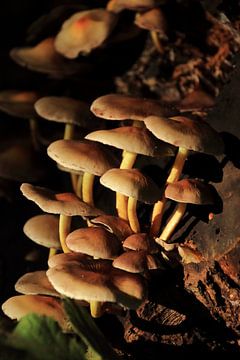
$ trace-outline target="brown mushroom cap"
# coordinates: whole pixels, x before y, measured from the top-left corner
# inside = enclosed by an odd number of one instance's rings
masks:
[[[125,127],[122,127],[109,130],[101,130],[95,131],[89,134],[84,138],[95,141],[103,143],[103,144],[113,146],[117,148],[138,154],[141,154],[154,157],[173,156],[175,153],[174,148],[170,145],[157,139],[146,129],[138,127],[129,126]]]
[[[33,295],[19,295],[10,298],[2,304],[2,309],[5,315],[12,319],[20,320],[23,317],[29,314],[34,313],[51,317],[58,322],[61,327],[65,330],[69,330],[69,327],[66,315],[64,311],[60,301],[58,299],[47,296]]]
[[[94,9],[78,12],[73,15],[63,23],[62,28],[58,34],[55,41],[55,47],[58,52],[64,56],[70,59],[76,58],[80,53],[88,53],[92,50],[100,46],[108,38],[116,23],[117,19],[116,15],[104,9]]]
[[[183,179],[173,183],[168,184],[166,188],[165,193],[166,198],[179,202],[196,204],[200,205],[213,204],[214,202],[214,195],[211,187],[207,184],[195,179]]]
[[[129,236],[125,239],[123,243],[123,247],[130,250],[140,251],[141,250],[145,251],[149,253],[157,253],[159,248],[155,241],[149,237],[149,235],[145,233],[137,233]]]
[[[37,93],[33,91],[8,90],[5,90],[0,92],[0,110],[12,116],[21,118],[25,118],[27,119],[37,115],[36,114],[33,104],[39,99],[40,95]]]
[[[23,276],[19,278],[15,285],[15,290],[20,293],[28,295],[44,295],[55,296],[60,297],[59,293],[55,290],[49,281],[46,275],[46,271],[34,271],[36,272],[27,273],[23,275]]]
[[[160,102],[156,100],[140,98],[117,94],[110,94],[99,97],[92,104],[90,110],[97,116],[104,119],[109,120],[135,120],[144,121],[146,117],[151,115],[162,116],[168,116],[173,115],[176,111],[164,105]]]
[[[75,252],[83,253],[97,258],[104,259],[113,259],[118,256],[121,249],[121,244],[117,237],[109,232],[103,228],[99,227],[92,227],[86,228],[78,229],[72,232],[68,235],[66,239],[66,243],[69,249]]]
[[[113,267],[129,272],[134,273],[139,273],[147,271],[145,270],[150,270],[159,268],[160,265],[158,260],[151,255],[144,251],[129,251],[122,254],[113,261]]]
[[[87,172],[95,175],[100,176],[108,170],[114,167],[117,163],[115,159],[106,150],[103,145],[99,144],[89,141],[65,140],[59,140],[54,142],[49,146],[47,150],[49,157],[56,161],[58,163],[66,167],[71,168],[74,170]]]
[[[209,154],[222,154],[224,150],[224,145],[222,140],[218,133],[206,122],[202,120],[196,121],[190,119],[186,117],[180,116],[169,118],[160,117],[156,116],[148,116],[144,121],[146,126],[156,137],[173,145],[185,148],[189,150],[192,150]]]
[[[35,104],[35,109],[38,114],[42,117],[47,120],[63,123],[67,123],[83,127],[91,127],[90,121],[91,115],[88,104],[82,101],[66,97],[57,97],[52,96],[48,97],[44,97],[38,100]]]
[[[61,55],[57,53],[54,47],[55,38],[47,38],[42,41],[34,47],[21,47],[12,49],[10,53],[11,58],[18,64],[31,70],[58,76],[72,75],[78,71],[83,64],[75,64],[67,62]]]
[[[57,163],[57,168],[61,171],[73,174],[79,175],[83,175],[83,171],[80,171],[74,170],[65,166],[63,166]]]
[[[37,155],[33,150],[30,144],[23,143],[21,144],[15,144],[11,145],[0,152],[0,177],[7,179],[21,182],[24,181],[35,182],[43,179],[45,174],[45,170],[42,163]]]
[[[127,237],[132,234],[132,231],[128,223],[124,220],[118,217],[109,215],[103,215],[91,220],[92,221],[90,222],[96,226],[104,226],[107,230],[115,235],[118,239],[122,241],[123,240]]]
[[[114,13],[118,13],[124,10],[126,10],[141,11],[150,9],[160,4],[161,4],[161,0],[130,0],[132,1],[126,0],[110,0],[107,6],[108,10],[114,12]]]
[[[47,275],[54,288],[62,294],[78,300],[120,302],[126,306],[136,308],[146,295],[146,288],[144,280],[136,275],[112,268],[110,260],[85,260],[81,262],[66,262],[65,264],[56,266],[47,271]]]
[[[83,216],[81,217],[97,216],[102,214],[102,211],[87,204],[80,200],[75,194],[71,193],[56,193],[46,188],[30,185],[32,184],[23,183],[20,188],[24,196],[28,199],[33,201],[44,211],[48,213],[57,214],[62,214],[68,216]]]
[[[59,237],[59,218],[56,216],[48,214],[41,214],[43,215],[38,215],[31,218],[26,222],[23,228],[25,235],[38,244],[50,248],[61,249]]]
[[[205,109],[212,108],[215,104],[215,100],[212,96],[201,90],[196,90],[186,95],[178,105],[178,108],[182,110],[183,111],[201,111]]]
[[[152,204],[159,200],[161,196],[161,191],[153,181],[148,177],[142,174],[139,170],[135,169],[111,169],[104,174],[100,179],[100,183],[104,186],[112,190],[122,194],[129,197],[132,197],[140,201],[148,204]]]
[[[135,24],[141,28],[151,31],[154,31],[159,33],[164,36],[166,36],[167,27],[167,23],[166,18],[164,14],[160,8],[155,8],[145,12],[136,14],[135,20]]]
[[[81,253],[61,253],[50,257],[48,260],[48,264],[49,268],[52,268],[59,265],[63,265],[69,262],[76,262],[76,263],[80,262],[84,262],[84,260],[88,260],[92,258],[91,257]]]

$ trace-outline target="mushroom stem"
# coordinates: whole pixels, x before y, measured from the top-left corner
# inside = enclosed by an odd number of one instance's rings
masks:
[[[129,197],[128,202],[128,215],[129,223],[131,228],[134,233],[140,233],[140,225],[137,216],[137,209],[136,211],[137,205],[137,199],[133,198],[134,197]]]
[[[173,233],[175,229],[179,223],[184,214],[185,213],[187,204],[185,203],[179,203],[176,208],[170,219],[159,237],[155,239],[156,242],[160,244],[161,244],[161,241],[159,240],[166,241],[170,238]]]
[[[78,184],[79,176],[77,174],[71,173],[70,172],[71,178],[72,187],[75,194],[76,193],[77,195],[78,188]]]
[[[153,43],[155,47],[159,52],[161,54],[163,54],[163,48],[161,44],[160,40],[158,36],[158,33],[155,31],[150,31],[151,36]]]
[[[188,150],[182,147],[179,147],[174,163],[168,177],[166,181],[166,184],[172,183],[178,180],[182,172],[183,167],[188,154]],[[152,214],[152,221],[151,225],[150,234],[151,236],[156,237],[158,234],[161,227],[162,219],[165,206],[166,202],[166,199],[164,195],[163,195],[162,199],[155,203]]]
[[[57,253],[57,249],[53,248],[50,248],[49,252],[49,256],[47,257],[49,258],[53,256]]]
[[[29,121],[29,125],[31,136],[32,141],[34,149],[37,151],[39,150],[39,145],[37,137],[38,127],[37,120],[34,118],[30,118]]]
[[[118,214],[118,215],[120,218],[125,220],[128,221],[128,213],[127,209],[128,203],[128,199],[126,196],[119,193],[116,193],[116,207]],[[137,155],[136,153],[133,153],[125,150],[123,153],[122,157],[122,161],[120,167],[120,169],[131,169],[133,166],[135,162]]]
[[[99,318],[102,314],[102,302],[96,301],[90,301],[90,308],[91,316],[94,318]]]
[[[74,131],[74,125],[72,124],[65,124],[64,137],[63,136],[64,140],[68,140],[73,139]]]
[[[95,175],[86,172],[83,174],[82,183],[82,197],[83,201],[90,205],[94,206],[93,193],[93,188]]]
[[[72,217],[61,214],[60,213],[59,222],[59,237],[63,252],[65,253],[69,253],[70,251],[66,244],[66,238],[69,233],[70,233],[71,225],[71,218]]]
[[[82,199],[82,189],[83,175],[76,175],[77,177],[76,191],[76,195],[81,199]]]

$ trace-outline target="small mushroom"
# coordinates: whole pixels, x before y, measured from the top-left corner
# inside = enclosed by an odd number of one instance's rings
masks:
[[[59,293],[55,290],[49,281],[46,275],[46,271],[34,271],[36,272],[27,273],[23,275],[23,276],[19,278],[15,285],[15,290],[20,293],[27,295],[46,295],[50,296],[59,297]]]
[[[129,197],[128,204],[128,217],[130,225],[133,231],[137,233],[140,232],[140,226],[138,221],[136,209],[137,201],[140,201],[145,203],[152,204],[156,201],[161,197],[161,191],[153,181],[148,177],[143,175],[139,170],[135,169],[111,169],[104,174],[100,179],[100,183],[104,186],[122,194]]]
[[[126,221],[118,217],[109,215],[101,215],[96,218],[91,220],[91,223],[95,226],[103,226],[107,230],[117,236],[117,238],[121,241],[125,239],[127,237],[132,234],[132,231],[130,227]]]
[[[100,8],[98,9],[94,9],[78,12],[73,15],[67,20],[64,22],[60,31],[56,37],[55,43],[55,47],[58,52],[69,59],[74,59],[80,54],[88,54],[94,49],[102,45],[112,31],[116,24],[117,20],[117,16],[111,12]]]
[[[160,265],[158,260],[152,255],[144,251],[129,251],[122,254],[115,259],[114,259],[113,263],[113,267],[129,272],[134,273],[146,273],[148,269],[149,270],[158,269]]]
[[[148,253],[153,254],[158,252],[159,251],[158,247],[156,243],[148,234],[144,233],[137,233],[129,236],[124,240],[123,245],[124,249],[130,250],[141,251],[145,251]]]

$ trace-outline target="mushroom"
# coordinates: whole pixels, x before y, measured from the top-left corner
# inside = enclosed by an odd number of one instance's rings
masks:
[[[129,197],[128,204],[128,217],[131,229],[136,233],[140,232],[140,227],[137,216],[136,208],[138,200],[145,203],[152,204],[160,198],[161,194],[160,190],[154,182],[148,177],[143,175],[139,170],[135,169],[111,169],[104,174],[100,179],[100,183],[104,186],[120,193],[128,197]]]
[[[83,201],[90,205],[94,205],[93,196],[93,188],[95,175],[100,176],[105,172],[110,169],[114,167],[117,163],[115,159],[105,149],[103,145],[95,143],[89,141],[65,140],[59,140],[54,142],[48,147],[47,151],[49,156],[59,164],[75,170],[84,172],[82,183],[82,197]]]
[[[185,96],[177,106],[179,108],[180,112],[196,112],[194,113],[202,112],[207,109],[211,109],[215,104],[215,100],[213,96],[212,96],[200,89],[196,89],[198,90],[193,91]]]
[[[116,258],[121,250],[121,244],[115,235],[111,233],[103,228],[99,227],[93,227],[87,228],[78,229],[72,232],[67,236],[66,241],[68,248],[74,252],[78,252],[92,256],[95,258],[106,259],[112,259]]]
[[[112,31],[116,24],[117,20],[117,16],[111,12],[107,11],[108,10],[98,8],[79,12],[76,13],[63,23],[62,27],[59,33],[57,34],[55,42],[55,47],[58,52],[69,59],[74,59],[80,54],[88,54],[94,49],[103,44]]]
[[[59,299],[53,298],[48,296],[32,295],[19,295],[10,298],[2,304],[2,309],[5,315],[12,319],[20,320],[23,317],[29,314],[34,313],[50,317],[57,321],[64,331],[69,331],[69,322]]]
[[[146,275],[147,270],[149,270],[158,269],[160,265],[159,262],[153,255],[149,254],[145,251],[140,250],[142,251],[131,251],[125,252],[116,258],[113,262],[113,267],[129,272],[134,273],[145,273]]]
[[[186,210],[187,204],[192,204],[203,205],[214,204],[215,198],[211,187],[207,184],[195,179],[182,179],[184,180],[177,181],[173,183],[169,183],[166,188],[165,193],[165,198],[173,200],[179,203],[170,219],[167,223],[161,234],[158,238],[155,238],[155,241],[162,245],[161,241],[165,241],[165,242],[169,239],[182,218]]]
[[[91,220],[91,224],[95,226],[103,226],[107,230],[117,236],[117,238],[121,241],[123,240],[127,237],[132,234],[132,231],[130,227],[126,221],[118,217],[109,215],[101,215],[96,218]]]
[[[189,149],[190,150],[216,155],[222,153],[224,149],[224,145],[222,140],[218,133],[206,122],[202,120],[195,121],[183,116],[179,116],[168,118],[154,116],[150,116],[145,119],[146,127],[158,138],[171,144],[179,147],[177,155],[174,163],[166,182],[168,184],[177,181],[181,175],[185,160],[187,157]],[[152,217],[151,236],[157,236],[160,228],[164,208],[166,201],[165,197],[163,196],[162,200],[157,202],[154,207]]]
[[[124,249],[131,250],[140,251],[144,251],[148,253],[153,254],[158,252],[158,247],[155,241],[153,241],[151,237],[148,234],[144,233],[136,233],[129,236],[124,240],[123,245]]]
[[[27,295],[46,295],[50,296],[59,297],[60,295],[53,287],[49,281],[46,275],[46,271],[34,271],[36,272],[27,273],[23,275],[23,276],[19,278],[15,285],[15,290],[20,293]]]
[[[20,189],[25,197],[30,200],[34,201],[42,210],[48,213],[56,214],[60,214],[59,223],[59,237],[62,248],[64,252],[70,252],[65,243],[66,237],[70,231],[71,223],[71,217],[74,216],[83,216],[81,217],[97,216],[102,214],[102,211],[95,208],[87,204],[80,200],[77,196],[72,193],[56,193],[48,189],[42,187],[34,186],[30,184],[25,183],[21,185]]]
[[[71,298],[79,300],[85,300],[93,304],[99,304],[102,302],[118,302],[130,308],[137,308],[146,296],[146,285],[143,278],[135,274],[130,274],[126,272],[113,268],[110,261],[106,260],[85,260],[77,262],[66,261],[66,262],[51,268],[47,272],[47,276],[55,289],[62,294]],[[99,308],[91,308],[91,313],[93,317],[99,317]],[[72,254],[65,254],[65,257],[67,257]]]

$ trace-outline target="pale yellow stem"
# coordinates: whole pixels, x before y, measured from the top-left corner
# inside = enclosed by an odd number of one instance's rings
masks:
[[[69,140],[73,139],[74,131],[74,125],[72,124],[65,124],[64,137],[63,136],[64,140]]]
[[[90,301],[90,309],[91,315],[93,318],[97,318],[101,316],[103,314],[102,307],[102,302],[94,301]]]
[[[69,253],[70,251],[66,244],[66,238],[69,233],[70,233],[71,227],[71,217],[69,216],[64,215],[60,214],[59,221],[59,237],[63,252],[65,253]]]
[[[71,173],[70,172],[71,178],[72,187],[75,194],[76,193],[77,195],[77,190],[78,178],[79,176],[77,174]]]
[[[95,175],[86,172],[83,174],[82,183],[82,197],[83,201],[90,205],[94,206],[93,193],[93,188]]]
[[[167,179],[166,184],[172,183],[178,180],[181,175],[184,164],[188,154],[188,150],[184,148],[180,147],[179,148],[179,149],[175,159],[174,163]],[[166,200],[165,196],[163,195],[162,199],[155,204],[153,209],[152,218],[152,222],[150,232],[151,236],[156,237],[160,231]]]
[[[76,194],[81,200],[82,198],[82,189],[83,175],[78,175],[77,178],[76,190]]]
[[[140,226],[137,215],[137,199],[133,198],[134,197],[129,197],[128,202],[128,215],[129,223],[131,228],[134,233],[140,233]]]
[[[154,45],[161,55],[162,53],[163,55],[164,51],[162,45],[157,32],[155,31],[150,31],[151,37]]]
[[[122,161],[120,165],[120,169],[132,169],[133,166],[136,160],[137,155],[138,154],[127,151],[125,151],[124,154]]]
[[[57,249],[53,248],[50,248],[49,253],[48,259],[53,256],[57,253]]]
[[[185,213],[187,204],[185,203],[179,203],[176,208],[170,219],[159,237],[154,240],[158,243],[161,243],[160,240],[165,241],[169,240],[174,231]]]

